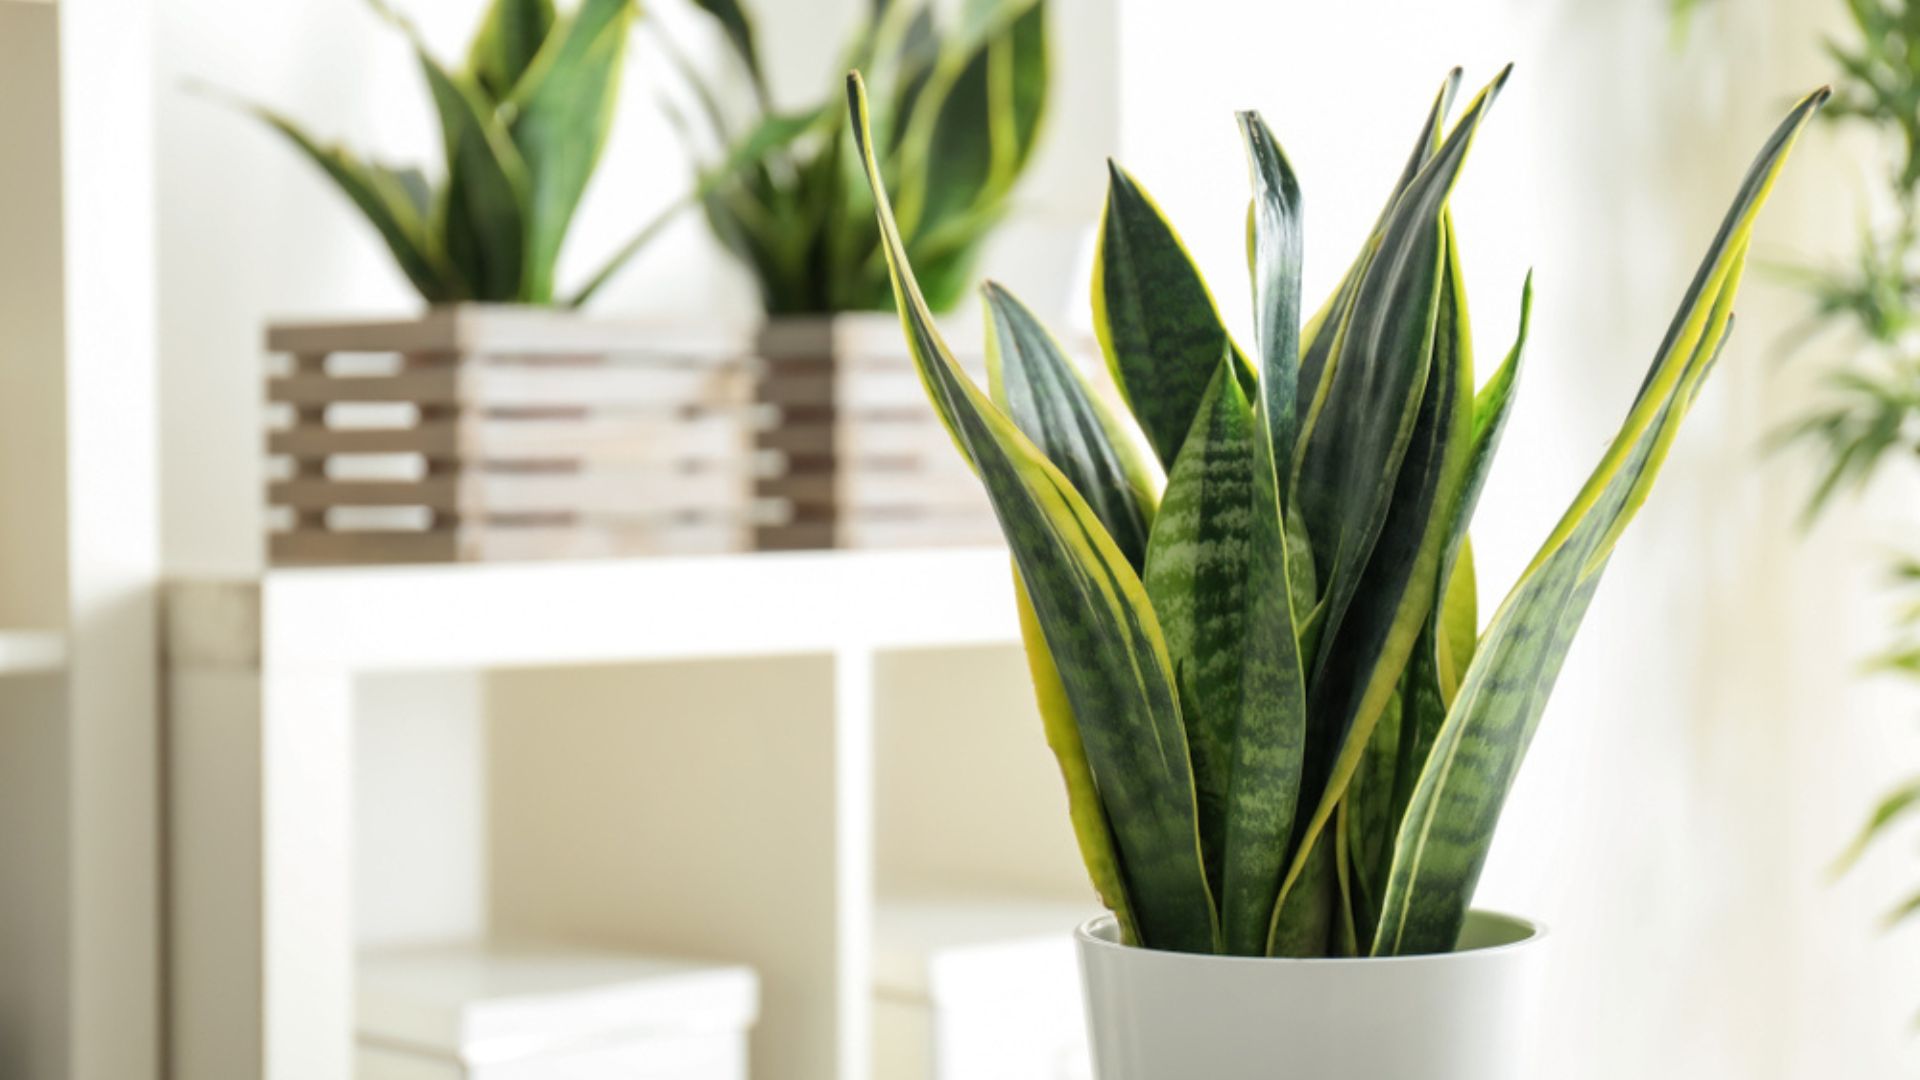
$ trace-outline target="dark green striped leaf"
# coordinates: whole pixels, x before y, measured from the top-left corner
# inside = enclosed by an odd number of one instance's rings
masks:
[[[1278,462],[1284,457],[1298,351],[1301,253],[1300,190],[1282,151],[1257,115],[1242,114],[1241,121],[1254,178],[1252,253],[1260,366],[1256,373],[1247,555],[1239,717],[1234,739],[1221,904],[1224,943],[1229,953],[1261,956],[1272,948],[1271,920],[1287,863],[1300,796],[1306,712],[1298,614],[1315,595],[1311,554],[1283,513]]]
[[[1403,955],[1450,950],[1457,939],[1504,800],[1612,548],[1644,499],[1699,385],[1725,340],[1753,222],[1796,138],[1828,93],[1822,91],[1802,101],[1774,133],[1750,169],[1672,324],[1623,426],[1595,471],[1489,624],[1420,778],[1398,836],[1375,955]]]
[[[1139,945],[1140,937],[1106,815],[1065,686],[1054,663],[1031,602],[1015,568],[1015,587],[1023,640],[1047,743],[1062,773],[1072,825],[1086,870],[1103,904],[1115,914],[1125,943]]]
[[[1439,145],[1445,119],[1463,74],[1458,66],[1449,72],[1422,126],[1418,140],[1379,217],[1361,251],[1321,310],[1308,323],[1304,331],[1295,398],[1299,415],[1295,426],[1304,434],[1323,403],[1324,373],[1340,331],[1345,327],[1360,282],[1370,262],[1392,210]],[[1304,451],[1304,439],[1298,439],[1281,460],[1289,479],[1298,467],[1300,454]]]
[[[1110,162],[1110,183],[1093,280],[1094,327],[1116,381],[1162,463],[1171,470],[1222,353],[1232,345],[1210,293],[1178,236],[1144,189],[1120,167]]]
[[[1031,311],[998,284],[989,282],[983,288],[988,323],[987,352],[990,393],[995,403],[1071,482],[1137,571],[1145,567],[1149,533],[1161,486],[1156,470],[1141,459],[1131,424],[1103,406],[1068,358]]]
[[[1301,195],[1298,183],[1275,137],[1257,112],[1243,112],[1238,115],[1250,163],[1254,189],[1252,253],[1255,337],[1260,389],[1270,456],[1276,462],[1289,460],[1298,425],[1296,414],[1300,356],[1301,282],[1303,255]]]
[[[1515,342],[1496,371],[1472,402],[1471,436],[1466,475],[1450,513],[1452,518],[1437,587],[1437,605],[1424,626],[1400,688],[1403,707],[1399,721],[1403,729],[1392,734],[1396,752],[1391,784],[1389,832],[1371,852],[1378,855],[1375,896],[1383,889],[1392,853],[1393,831],[1404,814],[1416,783],[1475,650],[1477,635],[1477,591],[1468,528],[1509,413],[1530,323],[1532,291],[1530,274],[1523,288],[1520,326]]]
[[[1328,604],[1322,649],[1313,667],[1317,682],[1332,654],[1335,634],[1359,588],[1360,580],[1387,518],[1401,461],[1406,454],[1423,397],[1443,271],[1442,214],[1473,138],[1508,75],[1505,70],[1480,95],[1390,213],[1375,255],[1358,288],[1347,327],[1340,335],[1323,404],[1311,430],[1294,495],[1312,540]]]
[[[606,143],[616,103],[621,72],[636,8],[632,0],[582,0],[581,7],[557,27],[509,99],[510,134],[526,166],[528,186],[524,272],[520,300],[547,304],[554,298],[556,266],[566,233]]]
[[[1228,792],[1242,696],[1241,667],[1248,565],[1251,555],[1254,416],[1224,353],[1189,435],[1171,473],[1147,551],[1144,585],[1164,636],[1179,692],[1196,789],[1200,838],[1210,882],[1225,911],[1232,911],[1231,897],[1219,891],[1226,846]]]
[[[1419,413],[1391,495],[1390,509],[1345,619],[1327,624],[1321,676],[1309,682],[1304,790],[1319,793],[1316,807],[1303,832],[1303,844],[1313,842],[1327,825],[1372,739],[1374,727],[1398,689],[1415,644],[1434,606],[1439,575],[1468,461],[1473,380],[1464,288],[1450,221],[1444,212],[1440,220],[1442,272]]]
[[[1138,576],[1067,478],[968,380],[942,340],[912,275],[870,143],[863,85],[856,74],[847,82],[853,130],[874,199],[908,342],[935,408],[969,456],[991,499],[1080,732],[1111,826],[1142,941],[1151,948],[1211,952],[1218,941],[1212,903],[1200,857],[1192,772],[1165,642]]]

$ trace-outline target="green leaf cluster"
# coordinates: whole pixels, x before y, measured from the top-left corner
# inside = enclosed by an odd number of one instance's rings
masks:
[[[450,67],[435,57],[406,18],[375,0],[376,8],[409,38],[440,122],[445,167],[436,182],[417,167],[397,167],[364,160],[345,147],[321,142],[292,120],[268,108],[249,107],[327,175],[373,226],[414,288],[431,304],[468,301],[555,304],[556,268],[568,229],[608,138],[632,25],[640,13],[634,0],[581,0],[575,11],[561,15],[550,0],[492,0],[461,67]]]
[[[1754,219],[1798,134],[1827,94],[1802,100],[1763,147],[1714,237],[1616,437],[1520,579],[1481,628],[1468,526],[1512,405],[1527,325],[1484,385],[1476,383],[1459,238],[1447,206],[1474,139],[1507,79],[1504,71],[1447,124],[1458,72],[1439,93],[1375,228],[1322,308],[1303,318],[1301,188],[1279,144],[1257,113],[1240,115],[1254,189],[1247,219],[1254,339],[1245,349],[1231,337],[1199,272],[1138,178],[1114,167],[1092,297],[1101,346],[1128,410],[1109,410],[1034,315],[1001,287],[987,286],[990,393],[968,380],[939,335],[870,133],[880,123],[856,74],[848,101],[907,338],[932,403],[989,493],[1013,557],[1029,656],[1049,741],[1065,777],[1072,820],[1092,881],[1131,942],[1158,949],[1257,956],[1400,956],[1454,948],[1504,800],[1614,545],[1640,505],[1726,338]]]
[[[1047,0],[966,0],[950,20],[938,17],[934,0],[879,0],[846,51],[846,65],[866,71],[874,87],[874,156],[896,201],[901,234],[935,311],[954,307],[972,282],[976,257],[986,237],[1002,219],[1041,134],[1050,84]],[[713,233],[755,276],[766,312],[775,315],[892,309],[892,290],[871,203],[835,92],[813,107],[788,112],[775,109],[764,77],[752,18],[737,0],[693,0],[712,18],[731,47],[733,66],[751,89],[749,114],[739,118],[724,107],[725,78],[699,71],[663,36],[692,102],[675,116],[699,165],[697,196]]]

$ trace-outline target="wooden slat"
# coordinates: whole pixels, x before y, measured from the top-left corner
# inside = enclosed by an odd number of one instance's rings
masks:
[[[324,427],[306,423],[268,433],[269,452],[305,460],[322,459],[334,455],[383,454],[417,454],[436,459],[464,458],[477,464],[526,459],[573,459],[608,464],[692,462],[733,463],[744,469],[753,451],[750,435],[739,415],[711,414],[691,418],[588,416],[570,420],[497,420],[467,416],[457,420],[427,420],[410,427]]]
[[[482,405],[511,405],[517,407],[583,406],[603,411],[619,408],[673,413],[693,408],[717,409],[743,406],[749,401],[750,383],[745,370],[632,364],[622,365],[541,366],[535,365],[480,365],[469,369],[467,402]]]
[[[267,383],[267,400],[305,406],[322,406],[338,403],[397,402],[436,406],[456,406],[461,400],[459,372],[450,366],[411,370],[396,375],[340,377],[305,371],[270,378]]]
[[[585,316],[572,311],[504,305],[463,304],[431,308],[420,316],[404,319],[335,321],[279,321],[267,331],[267,349],[272,352],[297,353],[392,352],[458,354],[493,353],[533,354],[632,353],[739,356],[751,351],[751,334],[713,321],[656,323]]]
[[[412,427],[380,428],[336,428],[307,424],[268,433],[268,449],[270,453],[306,459],[322,458],[337,454],[419,454],[435,458],[452,458],[461,451],[461,424],[449,421],[427,421]]]
[[[314,478],[302,478],[279,481],[268,485],[269,504],[303,510],[322,510],[344,506],[414,506],[452,513],[460,508],[461,486],[458,477],[444,476],[412,481],[342,481]]]
[[[814,473],[765,478],[756,483],[756,492],[763,497],[789,501],[797,505],[853,508],[900,507],[933,510],[989,508],[985,494],[970,476],[943,478],[916,473],[848,475],[829,473]]]
[[[458,535],[452,530],[410,532],[384,531],[333,532],[303,531],[270,533],[268,539],[269,560],[277,565],[326,564],[425,563],[454,561],[458,553]]]
[[[760,550],[814,550],[838,547],[845,548],[880,549],[911,547],[951,547],[1000,546],[1004,543],[993,520],[931,518],[901,521],[867,521],[855,515],[836,522],[805,522],[761,527],[755,531],[755,542]]]

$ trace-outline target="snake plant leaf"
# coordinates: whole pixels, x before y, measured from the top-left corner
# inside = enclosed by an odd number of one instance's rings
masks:
[[[509,98],[510,135],[525,164],[527,179],[526,232],[521,300],[548,304],[554,298],[556,269],[562,243],[606,143],[614,113],[625,54],[637,8],[632,0],[582,0],[580,7],[557,26]]]
[[[484,93],[494,102],[505,101],[533,61],[558,17],[552,0],[493,0],[469,49],[468,68]]]
[[[1127,944],[1139,944],[1139,937],[1110,828],[1065,687],[1048,648],[1031,601],[1016,569],[1014,580],[1023,641],[1047,743],[1061,771],[1068,801],[1070,819],[1083,861],[1100,900],[1114,914]]]
[[[692,0],[695,5],[715,20],[729,44],[739,58],[748,73],[756,94],[764,104],[770,98],[759,54],[755,31],[750,16],[738,0]]]
[[[1489,624],[1420,778],[1398,837],[1374,954],[1405,955],[1452,949],[1488,850],[1499,810],[1614,544],[1644,499],[1692,398],[1726,338],[1752,225],[1798,135],[1829,93],[1823,90],[1803,100],[1778,127],[1750,168],[1679,309],[1622,428],[1588,481]]]
[[[1164,466],[1171,469],[1202,401],[1221,352],[1233,346],[1209,290],[1173,227],[1140,184],[1116,164],[1109,162],[1110,181],[1092,284],[1095,331],[1118,386]]]
[[[1106,809],[1142,942],[1149,947],[1180,951],[1211,952],[1217,939],[1213,906],[1200,856],[1193,781],[1167,647],[1141,581],[1071,482],[967,378],[943,342],[913,276],[872,148],[862,83],[857,74],[849,77],[848,94],[855,144],[871,186],[906,335],[920,375],[939,414],[968,454],[993,503],[1075,718]]]
[[[1314,315],[1304,330],[1295,397],[1299,414],[1295,427],[1305,431],[1323,403],[1324,372],[1340,330],[1344,328],[1360,283],[1393,208],[1440,144],[1444,123],[1463,75],[1457,66],[1446,77],[1426,117],[1413,150],[1363,248],[1319,312]],[[1282,480],[1289,480],[1298,467],[1298,451],[1303,449],[1304,440],[1297,440],[1288,457],[1280,459],[1287,471]]]
[[[475,86],[448,73],[416,37],[415,51],[441,119],[448,172],[444,203],[440,209],[447,253],[453,266],[463,269],[469,299],[488,301],[512,301],[520,298],[526,254],[525,231],[529,186],[525,162],[507,134],[482,101]]]
[[[1341,895],[1333,845],[1323,840],[1306,850],[1301,872],[1274,912],[1267,950],[1269,956],[1291,958],[1317,958],[1329,955]]]
[[[1303,831],[1303,845],[1315,842],[1345,795],[1347,785],[1366,753],[1376,724],[1398,690],[1410,656],[1436,602],[1441,562],[1450,539],[1455,507],[1466,479],[1473,398],[1472,358],[1464,287],[1450,215],[1440,216],[1442,276],[1429,343],[1429,371],[1411,439],[1395,483],[1390,510],[1345,620],[1328,626],[1323,655],[1335,657],[1309,685],[1305,790],[1320,792],[1318,805]]]
[[[1253,180],[1253,307],[1260,394],[1266,428],[1262,433],[1269,446],[1268,457],[1275,462],[1289,460],[1297,429],[1296,394],[1299,384],[1302,262],[1301,194],[1298,181],[1270,129],[1256,111],[1238,114]]]
[[[1312,670],[1323,673],[1333,654],[1337,633],[1386,520],[1398,475],[1424,395],[1431,342],[1443,274],[1442,214],[1473,138],[1509,74],[1509,67],[1485,88],[1390,213],[1375,255],[1362,279],[1328,372],[1326,394],[1308,438],[1294,495],[1313,543],[1328,605],[1322,648]]]
[[[950,38],[945,59],[915,93],[910,127],[901,151],[901,217],[919,276],[937,307],[966,289],[982,237],[1004,218],[1009,195],[1029,159],[1040,132],[1050,74],[1046,4],[1040,0],[987,0],[978,14],[963,13],[961,29]]]
[[[1255,197],[1250,219],[1258,366],[1254,381],[1254,424],[1246,538],[1244,607],[1239,664],[1242,678],[1237,726],[1232,730],[1233,752],[1221,901],[1223,942],[1228,953],[1263,956],[1272,946],[1270,921],[1286,866],[1300,796],[1306,716],[1305,687],[1297,612],[1314,601],[1312,557],[1283,513],[1278,462],[1284,458],[1298,352],[1301,257],[1301,198],[1298,184],[1278,144],[1256,113],[1239,117],[1254,179]],[[1226,370],[1237,377],[1243,362],[1229,352]]]
[[[1354,925],[1355,953],[1362,955],[1369,948],[1390,863],[1395,825],[1395,784],[1398,777],[1403,740],[1411,734],[1407,713],[1408,690],[1405,685],[1391,699],[1381,714],[1336,815],[1337,845],[1351,866],[1345,873],[1350,880],[1347,901]],[[1408,667],[1409,677],[1419,662],[1418,651]]]
[[[1221,893],[1222,868],[1227,852],[1228,801],[1242,702],[1242,661],[1248,561],[1252,553],[1255,419],[1232,369],[1233,359],[1224,352],[1169,479],[1149,543],[1143,582],[1162,630],[1177,683],[1196,792],[1201,846],[1210,882],[1223,907],[1223,921],[1234,908],[1232,893]]]
[[[403,170],[366,162],[341,146],[321,144],[287,117],[265,107],[242,105],[285,137],[327,175],[376,229],[410,283],[430,302],[443,302],[460,298],[451,271],[435,247],[428,228],[428,194],[425,180],[416,169]]]
[[[1155,467],[1143,461],[1132,425],[1104,406],[1047,330],[1025,305],[997,283],[987,282],[982,289],[987,315],[987,361],[990,395],[997,405],[1067,478],[1089,505],[1137,572],[1146,566],[1149,532],[1163,485]]]

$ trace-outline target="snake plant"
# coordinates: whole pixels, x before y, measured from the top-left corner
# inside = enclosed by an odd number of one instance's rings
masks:
[[[1033,156],[1048,98],[1049,76],[1046,0],[967,0],[952,20],[937,19],[933,0],[877,0],[850,51],[851,63],[872,75],[876,102],[877,161],[897,199],[900,230],[935,311],[956,305],[971,282],[978,249],[1004,215],[1017,182]],[[788,113],[775,110],[764,78],[752,20],[737,0],[694,0],[714,19],[751,91],[752,113],[746,121],[726,114],[715,79],[698,72],[660,32],[688,85],[695,107],[677,116],[692,151],[714,158],[701,166],[697,190],[712,232],[752,271],[769,315],[892,309],[892,288],[865,186],[850,156],[845,114],[833,93],[819,106]]]
[[[323,144],[286,116],[266,108],[251,109],[327,175],[373,226],[414,288],[430,303],[477,301],[549,304],[556,302],[556,267],[571,221],[603,150],[612,120],[630,29],[639,12],[635,0],[581,0],[577,9],[562,16],[551,0],[493,0],[473,39],[463,68],[449,69],[428,50],[411,23],[376,0],[375,7],[409,37],[436,108],[443,136],[444,170],[436,185],[417,167],[398,168],[364,160],[343,147]]]
[[[1135,177],[1114,167],[1092,293],[1098,336],[1129,413],[1106,408],[1041,324],[1004,289],[986,286],[991,397],[969,381],[940,337],[916,278],[868,138],[868,102],[858,75],[849,78],[849,100],[909,344],[933,404],[989,493],[1012,553],[1027,648],[1048,740],[1064,773],[1074,828],[1093,883],[1129,942],[1164,950],[1261,956],[1399,956],[1454,948],[1505,797],[1614,544],[1638,508],[1727,336],[1754,220],[1796,138],[1827,92],[1802,100],[1761,150],[1698,270],[1619,431],[1568,510],[1482,630],[1467,527],[1513,402],[1531,298],[1523,297],[1519,339],[1476,391],[1459,243],[1447,204],[1472,142],[1507,78],[1504,71],[1446,128],[1458,71],[1444,85],[1377,226],[1319,314],[1301,319],[1301,189],[1279,145],[1257,113],[1238,116],[1251,165],[1252,350],[1237,346],[1175,232]]]

